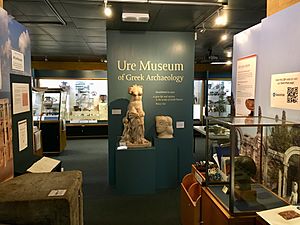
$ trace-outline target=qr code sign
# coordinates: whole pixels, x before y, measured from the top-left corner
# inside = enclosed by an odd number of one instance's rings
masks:
[[[288,87],[287,90],[287,103],[298,103],[298,87]]]

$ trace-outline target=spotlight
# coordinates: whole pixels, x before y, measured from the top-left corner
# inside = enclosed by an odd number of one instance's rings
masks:
[[[203,22],[202,24],[202,28],[200,29],[200,33],[204,33],[206,30]]]
[[[215,20],[215,25],[219,26],[223,26],[227,25],[227,17],[224,15],[221,16],[219,13],[219,10],[217,14],[218,14],[218,15],[216,19]]]
[[[228,35],[227,34],[223,34],[221,37],[221,41],[226,41],[228,39]]]
[[[112,16],[112,12],[111,8],[107,5],[108,1],[106,0],[104,0],[104,13],[106,17],[111,17]]]

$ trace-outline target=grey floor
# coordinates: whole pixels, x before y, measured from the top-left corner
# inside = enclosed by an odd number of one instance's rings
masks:
[[[66,149],[56,158],[61,160],[65,170],[81,170],[83,173],[84,211],[84,217],[85,225],[180,225],[180,190],[179,186],[174,189],[160,190],[155,194],[132,196],[118,194],[113,187],[108,185],[108,139],[82,139],[80,140],[68,140]],[[196,160],[204,160],[204,139],[197,137],[195,144],[196,151],[194,155]]]

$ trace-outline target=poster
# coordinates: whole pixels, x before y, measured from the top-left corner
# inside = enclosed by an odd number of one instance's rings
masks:
[[[12,54],[12,70],[16,70],[19,71],[24,72],[24,54],[20,52],[13,50],[11,50]]]
[[[284,109],[289,109],[300,110],[300,105],[299,101],[298,94],[300,83],[300,72],[295,72],[291,73],[277,74],[272,75],[271,80],[271,90],[270,97],[271,107],[279,108]]]
[[[19,113],[26,112],[30,111],[29,91],[29,84],[21,83],[12,83],[12,94],[13,100],[12,98],[13,108],[13,114],[17,114]]]
[[[246,116],[250,115],[250,116],[254,114],[255,95],[255,91],[256,69],[256,62],[257,58],[255,54],[250,56],[246,57],[240,59],[239,58],[237,62],[236,89],[236,114],[239,115]]]
[[[2,89],[2,72],[1,69],[2,71],[1,66],[1,58],[0,60],[0,89]]]
[[[27,148],[28,146],[28,141],[27,124],[27,120],[25,119],[26,120],[18,121],[18,131],[19,147],[19,151],[21,151]]]

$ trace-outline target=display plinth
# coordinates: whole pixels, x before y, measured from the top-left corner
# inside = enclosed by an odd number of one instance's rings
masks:
[[[82,185],[82,175],[80,171],[69,171],[65,172],[39,173],[30,173],[19,176],[0,184],[0,219],[1,223],[13,224],[48,225],[52,224],[75,225],[83,225],[83,208]],[[52,192],[52,196],[48,195]]]
[[[156,166],[155,153],[156,151],[154,146],[150,148],[138,148],[123,150],[116,150],[116,187],[118,192],[126,194],[141,194],[154,193],[156,188],[156,181],[155,177]]]
[[[176,187],[178,184],[178,150],[176,138],[165,139],[161,138],[155,138],[154,140],[154,144],[156,148],[156,186],[158,189]]]

